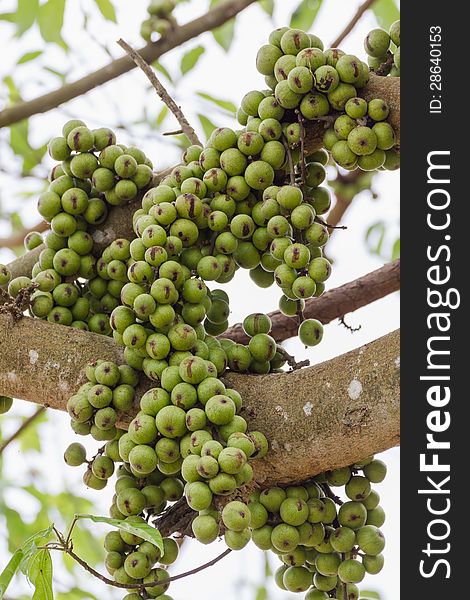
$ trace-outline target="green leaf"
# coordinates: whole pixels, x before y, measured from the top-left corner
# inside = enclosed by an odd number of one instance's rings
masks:
[[[159,62],[155,61],[151,64],[154,68],[165,76],[169,82],[173,82],[172,76],[171,75],[167,69]]]
[[[29,579],[34,583],[35,589],[32,600],[53,600],[52,580],[53,570],[52,560],[48,549],[41,549],[36,555],[30,565],[29,575]]]
[[[4,77],[3,81],[8,89],[9,97],[10,104],[14,104],[22,100],[21,95],[12,77],[8,75]]]
[[[264,11],[270,16],[272,17],[273,16],[274,8],[274,0],[259,0],[259,4]]]
[[[392,255],[391,260],[393,261],[399,258],[400,256],[400,238],[398,238],[395,242],[392,249]]]
[[[0,574],[0,600],[2,600],[7,589],[12,579],[19,569],[22,560],[24,555],[21,549],[18,549],[13,555],[8,563],[4,569]]]
[[[230,48],[234,38],[235,28],[235,20],[231,19],[221,26],[217,28],[212,31],[213,36],[217,43],[227,52]],[[224,0],[211,0],[210,9],[226,1]]]
[[[43,54],[43,50],[37,50],[39,51],[34,51],[25,53],[22,57],[18,59],[17,64],[23,64],[32,60]]]
[[[63,84],[66,82],[67,74],[59,71],[50,67],[46,67],[48,66],[44,67],[44,70],[58,77]]]
[[[61,35],[64,20],[65,0],[48,0],[46,3],[41,5],[39,9],[38,19],[38,23],[41,35],[45,42],[51,42],[56,43],[66,50],[67,46]]]
[[[51,527],[36,533],[25,542],[21,548],[17,549],[3,571],[0,574],[0,600],[2,600],[7,589],[14,575],[20,570],[21,570],[27,574],[26,568],[29,569],[29,565],[38,553],[36,542],[49,537],[52,530],[52,525]]]
[[[108,20],[116,22],[116,16],[115,9],[113,3],[109,0],[94,0],[103,16]]]
[[[235,104],[230,101],[223,100],[217,99],[210,95],[206,93],[202,92],[197,92],[197,95],[204,99],[213,103],[224,110],[232,114],[236,114],[237,108]]]
[[[22,518],[18,511],[15,510],[4,504],[0,507],[1,514],[5,517],[8,534],[8,547],[11,553],[22,546],[23,540],[27,537],[30,532],[28,529],[27,525]]]
[[[25,175],[29,174],[34,167],[39,164],[47,149],[47,145],[35,150],[29,143],[29,121],[25,120],[10,126],[10,146],[14,153],[23,159],[23,174]]]
[[[209,138],[216,126],[211,120],[204,116],[205,115],[198,114],[198,117],[205,134],[206,138]]]
[[[380,256],[383,244],[385,237],[386,230],[384,222],[377,222],[369,227],[366,232],[366,243],[371,253]]]
[[[268,600],[268,593],[266,587],[262,586],[264,587],[259,587],[256,592],[255,600]]]
[[[12,23],[15,23],[16,21],[16,13],[0,13],[0,21],[4,21]]]
[[[168,106],[164,105],[161,110],[158,116],[157,115],[156,124],[159,129],[163,123],[169,112]]]
[[[75,587],[65,592],[56,592],[56,600],[99,600],[96,596],[88,591],[86,591],[76,587]]]
[[[53,529],[53,524],[48,527],[35,533],[25,542],[21,548],[24,555],[20,565],[20,570],[27,576],[28,576],[31,563],[34,561],[34,558],[39,551],[37,547],[38,543],[43,543],[49,539]]]
[[[360,600],[380,600],[380,596],[379,593],[372,591],[361,591],[361,595]]]
[[[322,0],[302,0],[302,1],[292,15],[290,23],[290,27],[300,29],[307,31],[311,28],[322,5]]]
[[[97,523],[105,523],[142,538],[147,541],[155,545],[160,550],[162,557],[164,554],[163,539],[159,531],[146,523],[135,523],[131,524],[126,521],[122,521],[106,517],[102,517],[86,514],[76,515],[77,519],[88,519]]]
[[[19,37],[29,29],[30,29],[38,17],[39,7],[39,0],[18,0],[17,9],[15,16],[15,20],[17,27],[16,36]]]
[[[377,0],[372,4],[372,9],[375,15],[380,26],[388,31],[392,23],[401,18],[400,17],[400,13],[397,7],[395,0]]]
[[[184,75],[194,68],[197,63],[202,55],[204,54],[205,50],[204,46],[200,45],[190,50],[184,54],[181,60],[180,68],[183,75]]]

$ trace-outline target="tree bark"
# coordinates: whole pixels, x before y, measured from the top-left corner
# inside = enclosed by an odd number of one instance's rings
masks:
[[[285,484],[302,481],[307,477],[332,469],[352,464],[370,455],[383,451],[399,444],[399,332],[395,331],[365,346],[321,364],[289,373],[260,376],[229,373],[226,378],[227,382],[239,391],[246,402],[246,416],[251,429],[263,430],[270,442],[271,450],[265,459],[254,462],[256,482],[264,487],[277,483]]]
[[[276,481],[286,483],[300,480],[328,469],[348,464],[396,445],[399,438],[399,334],[395,332],[359,349],[319,365],[289,373],[261,376],[226,373],[226,382],[240,391],[245,401],[244,413],[252,430],[259,429],[267,435],[273,449],[268,458],[256,464],[256,481],[264,486]],[[65,409],[67,400],[84,380],[84,369],[87,364],[99,358],[122,362],[122,349],[110,338],[25,317],[16,322],[10,314],[0,314],[0,394],[19,398],[61,410]],[[126,427],[133,415],[121,415],[120,425]]]

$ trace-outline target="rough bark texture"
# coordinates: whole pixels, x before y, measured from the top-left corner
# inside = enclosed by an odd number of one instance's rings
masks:
[[[359,349],[319,365],[290,373],[263,376],[228,373],[225,378],[229,384],[239,390],[245,401],[244,413],[252,430],[261,429],[271,441],[272,451],[267,459],[256,464],[256,482],[266,485],[277,480],[284,483],[300,480],[327,469],[345,465],[375,452],[379,452],[397,444],[399,436],[399,333],[395,332]],[[0,395],[12,396],[64,410],[68,399],[77,389],[83,379],[86,364],[100,358],[122,362],[122,350],[111,338],[27,318],[15,322],[11,315],[0,314]],[[128,423],[132,415],[121,415],[121,425]]]
[[[328,291],[320,297],[307,300],[305,305],[304,314],[305,318],[314,318],[326,324],[375,301],[400,289],[400,258],[391,263],[358,279]],[[296,318],[287,317],[279,311],[275,311],[269,314],[273,323],[271,335],[279,342],[297,335],[298,323]],[[249,339],[244,332],[242,324],[240,323],[231,327],[223,337],[228,337],[240,343],[247,343]]]
[[[351,464],[371,454],[399,445],[399,332],[395,331],[365,346],[321,364],[286,374],[275,374],[263,376],[228,374],[226,380],[246,398],[246,414],[251,428],[262,430],[267,434],[271,445],[271,451],[264,460],[255,463],[255,481],[265,487],[275,482],[286,483],[298,481],[326,470]]]

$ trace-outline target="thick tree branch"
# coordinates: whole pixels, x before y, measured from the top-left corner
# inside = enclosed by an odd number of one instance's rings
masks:
[[[36,114],[46,112],[128,72],[136,66],[130,57],[126,56],[115,60],[98,70],[74,82],[32,100],[23,102],[0,111],[0,127],[8,126]],[[202,16],[186,24],[174,29],[170,35],[162,38],[156,42],[147,44],[139,52],[147,63],[152,63],[166,53],[192,39],[223,24],[255,2],[255,0],[230,0],[217,6]]]
[[[262,429],[271,441],[273,452],[256,466],[256,481],[260,483],[296,481],[327,469],[349,464],[372,453],[384,450],[398,443],[399,421],[399,377],[398,373],[399,335],[395,332],[359,349],[322,364],[288,373],[262,376],[227,373],[226,378],[228,384],[238,389],[245,399],[244,413],[252,429]],[[0,315],[0,347],[7,350],[0,354],[0,394],[16,397],[64,410],[68,398],[75,392],[82,381],[86,364],[99,358],[122,362],[122,349],[110,338],[24,317],[16,323],[10,315]],[[121,425],[129,422],[131,415],[123,415]]]
[[[305,303],[304,318],[315,318],[326,324],[398,290],[400,286],[400,258],[358,279],[324,293],[321,297],[310,299]],[[275,311],[270,314],[273,324],[271,335],[279,342],[297,335],[298,323],[295,318],[287,317],[279,311]],[[240,343],[246,343],[249,339],[244,332],[241,324],[236,324],[228,330],[224,337],[229,337]]]
[[[323,364],[287,374],[263,376],[228,374],[226,380],[241,392],[246,400],[245,412],[251,427],[264,430],[272,442],[273,450],[269,459],[257,464],[256,481],[264,485],[276,481],[296,481],[326,469],[348,464],[369,454],[383,450],[398,442],[398,334],[394,333],[368,346]],[[75,391],[82,380],[84,365],[98,358],[122,361],[122,351],[109,338],[25,318],[16,324],[8,314],[0,317],[0,346],[10,349],[0,357],[0,393],[23,398],[39,403],[46,403],[55,408],[64,409],[68,397]],[[310,302],[306,314],[322,318],[326,322],[397,289],[399,280],[399,261]],[[275,315],[276,339],[284,339],[295,333],[296,325],[291,318],[282,324],[283,315]],[[123,423],[129,422],[131,415],[122,416]],[[230,334],[237,339],[236,329]]]
[[[121,39],[116,43],[122,47],[135,63],[144,73],[154,88],[157,94],[166,105],[176,118],[180,125],[182,133],[186,135],[191,144],[202,145],[196,133],[188,121],[183,112],[170,95],[160,81],[151,67],[142,57],[139,52],[135,51],[125,40]]]

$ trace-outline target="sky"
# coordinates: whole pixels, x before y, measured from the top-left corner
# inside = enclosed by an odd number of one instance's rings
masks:
[[[239,16],[234,44],[227,55],[208,33],[163,57],[161,62],[172,74],[176,75],[182,54],[200,44],[206,45],[206,52],[194,70],[168,89],[183,108],[189,119],[198,128],[197,114],[203,112],[218,125],[232,125],[225,116],[196,96],[200,90],[238,104],[246,91],[265,87],[255,67],[255,57],[258,47],[265,43],[271,30],[286,24],[297,0],[277,1],[273,22],[255,5]],[[399,209],[399,174],[395,172],[381,174],[375,178],[374,188],[380,198],[375,201],[367,191],[356,197],[345,218],[346,231],[335,231],[328,250],[334,261],[333,274],[328,283],[330,289],[381,267],[385,259],[370,255],[364,242],[367,229],[381,219],[388,223],[387,243],[394,241],[398,229]],[[130,124],[142,117],[142,106],[155,118],[162,105],[147,85],[144,75],[136,70],[47,114],[31,117],[31,140],[38,146],[59,133],[62,122],[73,116],[85,120],[90,127],[111,126],[121,123]],[[190,595],[207,600],[219,600],[222,595],[228,600],[254,600],[253,586],[262,580],[265,566],[263,554],[250,546],[241,553],[233,553],[218,565],[195,576],[172,584],[171,595],[177,600],[186,600]],[[289,340],[284,347],[298,358],[309,357],[313,365],[373,340],[399,327],[399,299],[397,293],[348,315],[347,322],[362,329],[352,334],[336,322],[327,327],[322,344],[307,352],[297,339]],[[73,50],[67,55],[57,47],[48,47],[41,59],[44,65],[67,71],[69,82],[107,63],[110,56],[82,30],[83,10],[96,15],[94,0],[69,1],[63,35]],[[35,467],[48,479],[47,488],[58,491],[64,484],[96,502],[96,514],[106,514],[110,493],[87,491],[82,487],[80,473],[64,466],[61,458],[64,449],[73,439],[66,415],[51,411],[49,422],[40,428],[45,454],[33,458]],[[390,476],[378,487],[388,519],[383,528],[387,541],[385,567],[380,575],[366,579],[362,588],[380,591],[382,600],[396,600],[400,595],[396,588],[399,572],[399,448],[384,453]],[[90,21],[90,31],[116,58],[123,53],[114,41],[123,36],[134,47],[140,47],[139,27],[145,13],[146,0],[117,0],[118,25],[93,17]],[[26,224],[33,225],[39,219],[35,210],[35,196],[40,187],[35,179],[20,179],[2,172],[2,167],[17,168],[19,162],[12,156],[1,156],[0,161],[0,201],[7,210],[19,210]],[[234,280],[225,287],[231,298],[231,323],[238,322],[254,309],[268,312],[277,308],[277,289],[262,290],[253,286],[246,272],[239,272]],[[159,134],[147,135],[140,125],[132,127],[132,135],[117,128],[119,141],[138,144],[152,159],[157,170],[178,162],[179,152]],[[321,9],[312,31],[321,37],[327,46],[349,20],[359,5],[359,1],[327,0]],[[25,65],[14,72],[16,80],[23,83],[24,97],[30,99],[58,86],[58,78]],[[189,540],[184,544],[181,557],[173,572],[183,572],[214,557],[223,550],[223,542],[204,547]],[[36,30],[20,39],[10,42],[0,64],[0,77],[10,73],[19,55],[44,47]],[[367,13],[341,46],[346,52],[361,53],[363,37],[377,24],[372,14]],[[17,446],[12,444],[5,457],[5,465],[21,482],[31,465],[24,465]],[[190,12],[184,3],[176,13],[180,22],[186,22],[207,10],[208,0],[192,0]],[[32,414],[34,406],[19,402],[14,406],[17,414]],[[272,587],[269,596],[270,600],[294,599]],[[0,39],[11,34],[9,26],[0,22]],[[13,256],[8,251],[0,250],[0,262],[7,262]],[[0,7],[3,12],[17,3],[3,0]],[[0,223],[0,238],[8,233],[8,225]],[[164,129],[173,130],[175,123],[169,116]],[[111,589],[107,594],[110,599],[121,598],[120,594]],[[4,556],[4,546],[0,536],[0,556]],[[62,582],[67,582],[67,573],[62,573]],[[103,589],[93,583],[89,589]],[[0,136],[8,135],[5,130],[0,130]]]

